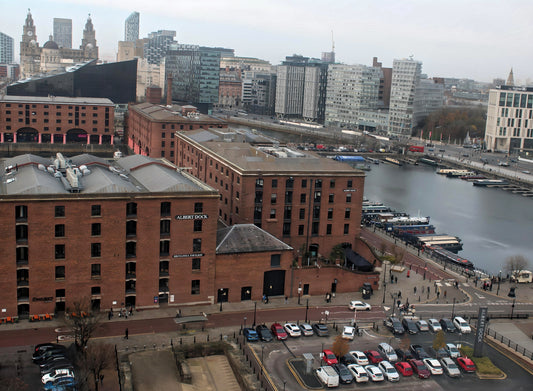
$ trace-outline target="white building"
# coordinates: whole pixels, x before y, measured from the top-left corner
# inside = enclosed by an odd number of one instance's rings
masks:
[[[489,96],[485,136],[486,148],[495,151],[499,151],[509,153],[517,152],[519,150],[529,150],[530,156],[533,152],[533,88],[529,87],[519,87],[503,85],[498,89],[490,89]]]
[[[393,62],[389,116],[389,127],[388,131],[393,134],[402,135],[410,135],[414,125],[413,120],[413,116],[415,96],[416,89],[419,83],[422,67],[422,63],[411,59],[403,59],[399,60],[395,59]]]
[[[278,116],[283,117],[301,117],[303,104],[305,73],[305,66],[291,65],[279,65],[277,69],[276,98],[275,103],[275,111]]]

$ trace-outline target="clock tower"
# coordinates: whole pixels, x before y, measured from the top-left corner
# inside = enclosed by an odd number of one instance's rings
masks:
[[[22,41],[20,43],[20,52],[21,74],[22,78],[27,77],[39,72],[40,62],[40,54],[41,50],[37,42],[36,30],[30,10],[28,8],[28,12],[23,29]]]

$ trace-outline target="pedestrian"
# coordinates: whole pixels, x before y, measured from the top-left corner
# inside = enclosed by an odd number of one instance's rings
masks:
[[[103,382],[104,376],[102,373],[100,376],[100,384],[103,385]]]
[[[437,291],[437,298],[441,297],[440,296],[440,291]]]
[[[127,327],[125,330],[125,335],[124,339],[128,340],[129,338],[129,331]]]
[[[285,296],[285,304],[289,303],[288,302],[288,298],[289,297]]]
[[[399,282],[398,281],[398,279],[396,275],[395,277],[395,283]]]
[[[398,298],[401,298],[402,296],[402,294],[400,290],[398,293]]]
[[[415,285],[414,290],[415,295],[417,291],[417,287]]]
[[[268,296],[266,294],[265,296],[265,304],[268,304],[269,300]]]
[[[401,300],[397,300],[397,307],[400,308],[401,304]]]
[[[108,320],[111,320],[112,316],[113,316],[112,311],[111,309],[108,314]]]
[[[266,305],[267,301],[267,298],[265,293],[263,296],[263,301]]]
[[[444,298],[448,297],[447,296],[447,292],[448,291],[444,290]]]

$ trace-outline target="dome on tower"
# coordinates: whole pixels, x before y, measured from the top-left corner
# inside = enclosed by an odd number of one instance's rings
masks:
[[[53,40],[53,38],[50,34],[49,39],[44,45],[43,48],[46,49],[53,49],[58,50],[59,48],[57,44]]]

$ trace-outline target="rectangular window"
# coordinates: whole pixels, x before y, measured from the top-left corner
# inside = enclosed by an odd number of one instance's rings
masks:
[[[55,206],[55,217],[65,217],[65,207],[63,206]]]
[[[332,179],[330,181],[330,188],[335,188],[335,181],[336,180]]]
[[[169,255],[170,240],[161,240],[160,243],[160,256],[165,256]]]
[[[64,237],[65,235],[65,225],[63,224],[58,224],[56,225],[55,226],[55,237]]]
[[[193,231],[196,232],[201,232],[202,230],[202,220],[194,220],[194,227]]]
[[[160,211],[161,216],[170,216],[171,212],[171,203],[169,202],[161,202]]]
[[[135,258],[136,256],[136,242],[126,242],[126,257],[129,258]]]
[[[91,226],[91,235],[94,236],[100,236],[101,234],[101,224],[99,223],[92,223]]]
[[[55,292],[56,298],[64,298],[65,296],[65,289],[56,289],[56,294]]]
[[[55,269],[55,279],[58,280],[64,280],[65,278],[65,266],[56,266]]]
[[[97,216],[101,216],[101,205],[92,205],[91,208],[91,216],[95,217]]]
[[[329,194],[328,198],[328,202],[331,204],[332,203],[334,203],[334,194]]]
[[[15,208],[15,216],[17,221],[26,221],[28,216],[27,207],[28,206],[22,205],[17,205]]]
[[[286,191],[285,194],[285,203],[287,204],[291,204],[292,202],[293,192],[291,191]]]
[[[169,235],[170,233],[170,220],[160,220],[160,235]]]
[[[92,243],[91,246],[91,257],[100,257],[101,255],[101,243]]]
[[[256,188],[263,188],[264,182],[265,181],[261,178],[257,178],[259,179],[256,179],[256,185],[255,183]]]
[[[275,219],[276,217],[276,209],[271,209],[270,212],[270,219]]]
[[[314,193],[314,197],[313,201],[316,203],[322,202],[321,201],[321,191],[315,191]]]
[[[302,188],[306,188],[307,186],[307,179],[302,179],[301,186]]]
[[[306,204],[306,195],[305,193],[301,193],[300,198],[300,203],[304,204],[305,202]]]
[[[91,278],[100,278],[101,276],[101,264],[91,264]]]
[[[274,204],[272,205],[276,204],[277,200],[277,195],[276,193],[272,193],[271,196],[271,204]]]
[[[192,280],[191,283],[191,293],[192,295],[196,295],[200,294],[200,280]]]
[[[291,176],[290,178],[286,179],[286,188],[288,189],[292,189],[294,185],[294,180]]]
[[[304,220],[305,218],[305,208],[300,208],[299,211],[299,218],[300,220]]]
[[[351,212],[350,208],[346,208],[345,211],[345,219],[349,219],[351,214]]]
[[[344,234],[348,234],[349,232],[349,224],[344,224]]]
[[[91,294],[92,296],[96,296],[101,294],[101,287],[91,287]]]
[[[194,204],[194,213],[202,213],[203,211],[203,204],[202,202],[198,202]]]
[[[322,179],[316,179],[315,182],[315,188],[317,189],[321,189],[322,187]]]
[[[331,235],[332,231],[332,224],[327,224],[326,229],[326,235]]]
[[[318,235],[319,231],[319,222],[313,222],[312,225],[312,230],[311,234],[314,235]]]
[[[56,244],[55,247],[55,259],[65,259],[65,245],[63,244]]]
[[[193,258],[192,261],[192,270],[196,270],[197,271],[201,269],[201,258]]]
[[[277,188],[278,184],[278,180],[276,179],[272,179],[272,188]]]
[[[283,223],[283,228],[282,230],[283,236],[290,236],[291,223],[287,222],[288,223]]]
[[[304,235],[304,225],[298,225],[298,235],[300,236]]]
[[[346,196],[346,203],[351,203],[352,199],[352,195],[351,193],[347,193]]]
[[[333,217],[333,208],[328,208],[327,217],[328,220],[331,220]]]
[[[195,252],[201,252],[202,250],[202,239],[200,238],[194,238],[193,241],[193,247],[192,251]]]
[[[347,183],[347,188],[352,188],[353,186],[353,180],[348,180]]]
[[[271,267],[280,267],[281,265],[281,255],[279,254],[272,254],[271,257]]]
[[[313,207],[313,219],[319,219],[320,217],[320,207],[321,206],[317,205]]]
[[[284,219],[286,220],[290,220],[292,217],[292,207],[290,206],[285,206],[284,209]]]

